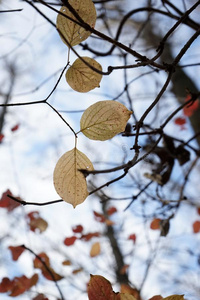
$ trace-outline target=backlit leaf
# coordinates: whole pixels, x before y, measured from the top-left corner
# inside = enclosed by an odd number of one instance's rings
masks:
[[[71,20],[67,18],[60,14],[58,14],[57,19],[57,27],[62,34],[61,37],[62,41],[66,44],[65,38],[71,46],[74,46],[81,43],[83,41],[87,39],[91,34],[91,32],[85,29]],[[92,0],[69,0],[68,2],[78,14],[82,20],[93,28],[94,28],[96,20],[96,10]],[[63,6],[62,8],[61,6],[60,12],[61,12],[72,19],[78,21],[75,16],[71,13],[67,7]]]
[[[163,300],[163,297],[160,295],[156,295],[152,297],[148,300]]]
[[[111,284],[107,279],[102,276],[98,275],[91,275],[91,277],[88,286],[88,296],[89,300],[114,300],[116,295],[113,291]]]
[[[75,60],[75,61],[66,72],[66,79],[71,88],[78,92],[86,93],[95,88],[100,86],[100,82],[102,78],[102,74],[97,73],[95,70],[93,70],[88,66],[79,58]],[[98,62],[91,58],[87,57],[82,57],[89,65],[95,68],[100,71],[102,71],[102,67],[101,66]]]
[[[83,174],[78,170],[82,169],[93,170],[93,166],[91,162],[87,157],[87,156],[80,151],[76,148],[73,149],[65,153],[58,161],[54,170],[54,175],[53,173],[54,181],[54,185],[57,192],[63,200],[73,205],[74,208],[85,200],[88,195],[86,180]]]
[[[89,107],[83,114],[81,118],[80,125],[82,133],[90,139],[95,140],[107,140],[124,131],[128,120],[132,112],[127,109],[124,105],[116,101],[110,100],[101,101],[97,102]]]
[[[99,255],[101,251],[100,243],[98,242],[97,242],[93,244],[90,251],[90,257],[94,257]]]

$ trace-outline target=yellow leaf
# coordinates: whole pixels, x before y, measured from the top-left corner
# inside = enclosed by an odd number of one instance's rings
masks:
[[[120,294],[120,300],[137,300],[135,297],[129,294],[120,293],[119,296]]]
[[[101,101],[94,104],[89,107],[83,114],[80,122],[81,132],[90,139],[95,140],[107,140],[113,137],[117,134],[124,131],[128,120],[132,112],[127,109],[124,105],[116,101],[110,100],[104,100],[106,101]]]
[[[76,148],[73,149],[65,153],[58,161],[54,170],[54,175],[53,173],[54,181],[54,185],[57,192],[64,201],[73,205],[74,209],[78,204],[80,204],[85,200],[88,195],[86,180],[83,174],[78,170],[81,169],[93,170],[93,166],[91,162],[84,153],[83,153]]]
[[[90,257],[94,257],[99,255],[101,251],[100,243],[98,242],[97,242],[93,244],[90,251]]]
[[[184,295],[172,295],[170,296],[169,296],[165,298],[161,299],[164,300],[184,300]]]
[[[89,91],[97,87],[99,87],[99,84],[102,78],[102,75],[94,71],[88,66],[79,58],[72,64],[72,65],[68,70],[66,73],[66,79],[71,88],[78,92],[80,92],[84,93]],[[98,62],[91,58],[87,57],[82,57],[87,63],[93,67],[94,67],[100,71],[102,71],[102,67],[101,66]]]
[[[68,42],[71,46],[74,46],[81,43],[83,41],[87,39],[91,34],[91,32],[86,30],[82,27],[71,20],[67,18],[60,14],[58,14],[57,19],[57,26],[58,30],[62,33],[63,36],[60,35],[63,42],[68,45],[67,43]],[[92,0],[69,0],[68,2],[78,14],[82,20],[93,28],[94,28],[96,20],[96,10]],[[74,15],[70,12],[68,8],[64,6],[62,6],[60,10],[60,12],[61,12],[67,16],[79,22]],[[67,41],[67,42],[66,43],[65,38]]]

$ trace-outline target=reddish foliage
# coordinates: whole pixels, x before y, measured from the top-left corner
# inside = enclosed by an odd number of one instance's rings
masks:
[[[81,225],[76,225],[76,226],[72,228],[72,231],[75,233],[82,233],[83,229],[83,226]]]
[[[117,213],[117,209],[113,206],[113,207],[108,208],[107,213],[109,216],[115,213],[116,211]]]
[[[152,230],[156,230],[160,229],[160,223],[161,219],[157,218],[156,218],[151,222],[150,227]]]
[[[34,268],[37,268],[42,269],[44,265],[44,264],[48,267],[50,267],[50,262],[49,258],[46,253],[43,252],[38,255],[39,258],[36,257],[34,260]]]
[[[12,288],[12,282],[9,278],[5,277],[4,277],[1,282],[0,285],[0,293],[4,293],[10,291]]]
[[[11,130],[12,132],[17,131],[19,128],[19,124],[16,125],[11,128]]]
[[[93,276],[92,274],[88,285],[88,296],[89,300],[106,300],[104,299],[110,300],[114,300],[115,294],[113,291],[112,287],[110,282],[102,276],[98,275]]]
[[[41,270],[44,277],[49,280],[52,281],[58,281],[62,279],[63,277],[55,272],[53,268],[50,266],[50,262],[49,258],[46,253],[43,252],[39,254],[38,257],[35,258],[33,262],[34,264],[34,268],[37,268]]]
[[[36,274],[35,274],[30,278],[28,278],[24,275],[20,277],[16,277],[12,280],[11,280],[8,278],[3,278],[1,283],[0,284],[0,292],[2,293],[9,292],[9,296],[14,297],[18,296],[22,294],[33,286],[37,284],[38,279],[38,275]]]
[[[16,208],[21,205],[21,204],[13,200],[6,196],[8,195],[13,196],[13,195],[9,189],[3,193],[1,198],[0,201],[0,207],[2,208],[6,208],[8,212],[10,212],[14,210]],[[16,198],[20,200],[20,198],[18,197]]]
[[[25,249],[21,246],[10,246],[7,248],[9,248],[12,254],[12,258],[15,262],[23,252]]]
[[[130,237],[128,239],[133,241],[135,244],[136,240],[136,234],[132,234],[128,236]]]
[[[5,136],[3,135],[5,134],[0,134],[0,144],[2,142]]]
[[[47,228],[48,227],[48,223],[42,218],[40,216],[38,211],[32,211],[34,212],[30,212],[27,216],[29,220],[28,225],[29,223],[30,230],[36,232],[34,231],[39,230],[40,233],[44,232]]]
[[[104,223],[106,219],[104,215],[99,213],[95,211],[93,211],[95,218],[95,220],[99,222]]]
[[[200,220],[199,222],[198,220],[194,222],[193,225],[193,232],[196,233],[200,232]]]
[[[92,239],[94,237],[99,237],[100,235],[100,233],[98,232],[92,232],[94,233],[83,234],[81,237],[81,239],[85,240],[83,241],[88,241]]]
[[[187,106],[184,107],[183,110],[184,115],[188,117],[191,117],[193,114],[198,108],[199,104],[199,100],[197,100],[195,101]],[[186,101],[190,100],[191,98],[192,97],[188,94],[185,100]]]
[[[77,238],[76,236],[72,236],[72,237],[65,238],[64,243],[66,246],[70,246],[74,244]]]
[[[175,124],[180,126],[182,131],[184,129],[185,129],[184,125],[186,124],[186,119],[181,117],[177,117],[174,121]]]

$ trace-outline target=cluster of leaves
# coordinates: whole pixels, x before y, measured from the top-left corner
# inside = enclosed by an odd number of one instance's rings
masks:
[[[121,293],[115,293],[113,290],[110,282],[102,276],[98,275],[91,275],[91,277],[90,281],[88,285],[88,296],[89,300],[105,300],[103,299],[110,300],[137,300],[134,296],[134,290],[133,288],[133,294],[132,291],[130,290],[129,289],[129,293],[125,293],[119,292]],[[163,298],[162,296],[158,295],[150,299],[151,300],[184,300],[184,296],[182,295],[173,295]]]
[[[90,160],[85,154],[78,150],[75,141],[75,147],[71,150],[65,153],[57,162],[54,172],[54,185],[57,192],[63,200],[73,205],[74,208],[81,203],[87,198],[88,194],[86,179],[81,170],[85,170],[89,171],[93,170],[93,166]],[[124,131],[128,120],[132,112],[127,109],[124,105],[118,102],[110,100],[104,100],[96,103],[90,106],[83,114],[80,121],[80,131],[89,139],[102,141],[107,140]],[[74,46],[79,44],[90,36],[91,32],[82,27],[78,22],[80,19],[93,29],[96,21],[96,8],[91,0],[84,1],[78,0],[68,2],[73,10],[73,14],[66,6],[61,7],[60,12],[57,17],[57,29],[63,42],[68,46],[69,50]],[[89,91],[99,86],[102,76],[101,72],[102,68],[100,64],[92,58],[86,57],[79,57],[69,68],[66,73],[66,79],[69,85],[76,91],[84,93]],[[77,19],[75,16],[77,13]],[[75,137],[77,137],[78,132]]]

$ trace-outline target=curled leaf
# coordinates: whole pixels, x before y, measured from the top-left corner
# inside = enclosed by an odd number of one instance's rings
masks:
[[[73,149],[65,153],[58,161],[54,170],[53,179],[54,177],[54,185],[57,192],[64,201],[73,205],[74,209],[78,204],[81,204],[85,200],[88,195],[86,180],[83,174],[78,170],[82,169],[93,170],[93,166],[91,162],[84,153],[83,153],[76,148]]]
[[[69,46],[68,43],[72,46],[79,44],[83,41],[87,39],[91,34],[91,32],[87,30],[78,24],[76,24],[73,20],[77,21],[80,23],[74,15],[67,7],[63,6],[60,10],[62,14],[58,14],[57,19],[57,26],[58,30],[62,33],[62,35],[60,34],[62,41]],[[89,25],[90,27],[94,28],[96,20],[96,10],[92,0],[69,0],[68,2],[83,21]],[[67,17],[63,16],[64,13]]]
[[[87,65],[79,58],[78,58],[67,71],[66,74],[66,79],[71,88],[78,92],[82,92],[83,93],[88,92],[93,89],[100,86],[99,85],[99,84],[102,78],[102,75],[93,70]],[[82,57],[82,59],[88,63],[91,66],[100,71],[102,71],[102,67],[101,66],[98,62],[91,58],[87,57]]]
[[[128,120],[132,112],[127,109],[124,105],[116,101],[110,100],[101,101],[97,102],[86,109],[81,118],[80,125],[82,133],[90,139],[95,140],[107,140],[124,131]]]

